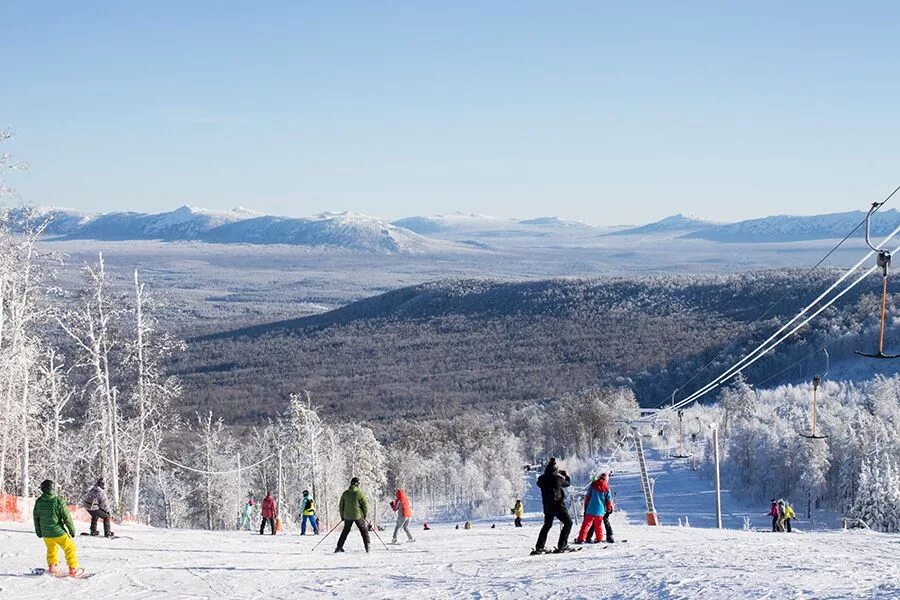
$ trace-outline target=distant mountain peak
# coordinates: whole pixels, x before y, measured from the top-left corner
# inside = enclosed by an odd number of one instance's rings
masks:
[[[684,213],[678,213],[642,226],[634,227],[614,232],[608,235],[638,235],[655,233],[676,232],[685,232],[701,230],[715,225],[715,223],[700,219],[692,215],[688,215]]]
[[[543,217],[539,217],[517,221],[523,225],[527,225],[547,227],[589,228],[593,227],[585,222],[574,220],[570,220],[555,216],[547,216]]]

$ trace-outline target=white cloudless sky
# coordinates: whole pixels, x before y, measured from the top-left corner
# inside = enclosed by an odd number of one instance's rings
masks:
[[[17,137],[3,149],[30,163],[30,171],[10,177],[23,201],[95,211],[125,210],[164,211],[186,203],[213,208],[243,207],[296,217],[328,210],[352,210],[390,218],[457,211],[524,217],[554,215],[600,224],[641,223],[681,211],[722,222],[780,213],[811,214],[864,208],[900,184],[898,96],[900,5],[888,2],[550,2],[538,1],[496,2],[33,2],[5,1],[0,51],[0,126],[12,127]]]

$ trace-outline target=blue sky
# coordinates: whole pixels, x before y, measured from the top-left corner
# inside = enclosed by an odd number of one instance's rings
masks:
[[[12,127],[17,137],[3,149],[29,162],[30,172],[11,178],[22,200],[94,211],[122,210],[162,211],[187,203],[214,208],[244,207],[297,217],[327,210],[352,210],[388,217],[466,211],[505,217],[555,215],[601,224],[646,222],[680,211],[722,221],[779,213],[807,214],[864,208],[899,184],[900,3],[748,2],[265,2],[41,2],[5,1],[0,39],[0,126]]]

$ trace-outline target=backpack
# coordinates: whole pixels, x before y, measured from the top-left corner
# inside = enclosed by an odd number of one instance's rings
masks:
[[[315,506],[314,502],[312,498],[307,498],[306,503],[304,507],[302,512],[307,515],[312,515],[315,511]]]

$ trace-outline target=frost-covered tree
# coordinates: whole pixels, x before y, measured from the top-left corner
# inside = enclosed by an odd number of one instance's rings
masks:
[[[337,444],[343,464],[342,472],[344,482],[348,481],[352,477],[358,477],[364,490],[374,499],[378,499],[384,494],[387,481],[385,469],[385,454],[383,446],[376,438],[371,428],[358,423],[349,423],[336,428]],[[377,502],[372,505],[377,506]]]
[[[134,335],[128,346],[127,363],[132,367],[134,384],[130,396],[130,446],[133,500],[131,506],[131,514],[139,515],[142,486],[142,477],[151,441],[160,438],[159,432],[174,425],[176,417],[172,409],[172,401],[180,395],[180,386],[176,378],[165,375],[166,363],[176,351],[184,350],[184,343],[160,330],[156,314],[156,306],[139,280],[138,270],[134,270]]]
[[[215,420],[211,411],[206,416],[197,415],[197,425],[196,434],[198,438],[194,461],[200,474],[201,493],[197,494],[198,503],[202,508],[205,528],[212,529],[231,527],[240,507],[242,495],[237,489],[236,454],[236,443],[227,431],[221,418]]]
[[[5,223],[0,223],[0,400],[2,407],[0,414],[0,489],[9,490],[9,473],[11,463],[18,466],[18,490],[24,495],[30,494],[31,436],[34,417],[38,407],[37,380],[40,359],[43,353],[41,330],[50,314],[45,281],[47,269],[42,263],[37,243],[47,223],[27,219],[20,225],[21,233],[12,235]]]
[[[114,326],[123,309],[111,287],[111,282],[100,253],[96,265],[88,265],[83,269],[85,285],[75,303],[76,307],[58,319],[59,324],[75,343],[81,354],[81,362],[89,369],[90,403],[90,414],[98,429],[99,447],[98,458],[101,468],[111,486],[111,499],[116,510],[122,510],[119,480],[121,463],[121,416],[118,397],[119,393],[115,381],[113,353],[122,345]]]

